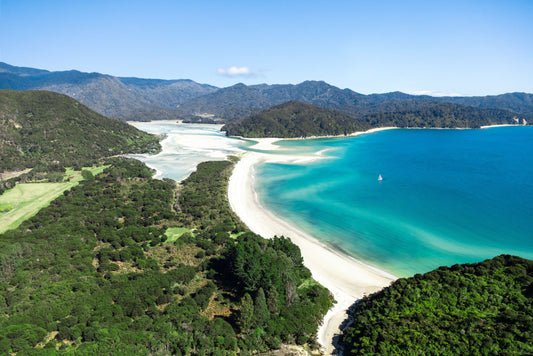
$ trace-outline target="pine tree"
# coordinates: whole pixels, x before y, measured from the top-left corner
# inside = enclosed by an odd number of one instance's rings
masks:
[[[270,317],[269,311],[267,306],[265,294],[263,288],[259,288],[254,305],[254,320],[255,326],[260,327],[266,324]]]
[[[279,294],[277,290],[273,287],[270,287],[267,293],[268,297],[267,299],[267,303],[268,309],[271,314],[277,314],[279,311]]]
[[[238,323],[241,329],[241,332],[245,332],[250,329],[252,320],[254,315],[254,304],[251,296],[246,292],[241,301],[241,305],[240,312],[238,319]]]

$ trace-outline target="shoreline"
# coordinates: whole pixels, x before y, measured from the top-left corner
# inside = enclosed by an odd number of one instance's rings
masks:
[[[493,125],[490,125],[480,126],[480,129],[494,128],[501,127],[521,127],[526,126],[528,125],[510,124],[497,124]]]
[[[386,130],[399,129],[417,130],[417,129],[440,130],[471,130],[504,127],[522,127],[531,126],[533,125],[511,124],[496,124],[481,126],[479,128],[461,127],[452,127],[448,128],[434,127],[402,127],[392,126],[372,128],[366,131],[358,131],[345,135],[329,135],[319,136],[297,137],[280,137],[276,138],[270,137],[264,137],[254,138],[239,136],[229,136],[227,137],[245,140],[257,141],[257,145],[262,145],[262,142],[267,140],[271,142],[271,143],[279,141],[306,140],[334,138],[345,138],[354,137],[365,134],[373,133]],[[259,148],[253,145],[256,149],[262,149],[264,148]]]
[[[318,340],[325,354],[331,354],[334,349],[333,338],[341,332],[339,328],[341,324],[347,317],[347,309],[357,300],[362,298],[366,295],[376,292],[389,285],[396,277],[389,273],[337,251],[282,219],[263,207],[259,201],[257,193],[254,188],[255,183],[254,166],[259,163],[268,162],[300,164],[327,157],[317,155],[279,155],[256,152],[246,152],[237,163],[231,176],[228,187],[228,195],[231,208],[248,227],[252,231],[265,238],[271,238],[276,235],[289,237],[300,248],[305,265],[311,272],[314,279],[330,290],[337,302],[326,314],[317,334]],[[281,148],[273,143],[282,139],[277,138],[257,139],[258,144],[251,147],[258,149],[278,150]],[[355,136],[370,132],[359,132]],[[373,132],[390,128],[381,128]]]

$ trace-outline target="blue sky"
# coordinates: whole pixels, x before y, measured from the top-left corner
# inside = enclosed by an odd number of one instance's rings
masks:
[[[143,78],[188,79],[223,87],[242,82],[247,84],[266,83],[299,83],[305,80],[323,80],[336,86],[367,94],[394,91],[478,95],[497,94],[516,91],[533,93],[533,1],[454,1],[355,1],[281,1],[273,0],[265,1],[93,0],[0,0],[0,60],[9,64],[53,70],[77,70]]]

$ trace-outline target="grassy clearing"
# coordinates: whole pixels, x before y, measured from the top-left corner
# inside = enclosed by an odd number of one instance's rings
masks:
[[[231,238],[235,239],[237,238],[245,232],[239,232],[237,233],[231,233],[230,236]]]
[[[192,233],[191,229],[176,227],[171,227],[173,228],[168,228],[165,233],[167,237],[167,243],[170,242],[176,241],[182,235],[187,232]]]
[[[3,212],[0,211],[0,233],[16,228],[25,220],[33,216],[42,208],[46,206],[53,200],[59,196],[66,190],[70,189],[82,180],[81,172],[71,170],[66,172],[66,176],[69,180],[62,183],[22,183],[17,185],[0,196],[0,207],[4,207]],[[83,168],[91,171],[95,175],[103,171],[106,166],[97,167]],[[10,210],[4,208],[10,207]]]

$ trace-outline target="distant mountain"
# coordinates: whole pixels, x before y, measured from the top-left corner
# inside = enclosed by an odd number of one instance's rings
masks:
[[[367,120],[366,116],[382,117],[386,114],[397,113],[389,122],[398,121],[401,113],[427,113],[431,107],[444,112],[452,108],[459,108],[464,112],[463,105],[479,109],[504,110],[514,114],[518,119],[533,123],[533,94],[521,93],[511,93],[494,96],[472,97],[442,97],[418,96],[397,92],[366,95],[355,92],[349,89],[341,89],[322,81],[306,81],[299,84],[252,85],[248,86],[241,83],[221,89],[189,80],[165,80],[115,77],[97,73],[86,73],[74,71],[51,72],[44,70],[11,66],[0,62],[0,88],[17,90],[40,89],[55,91],[69,95],[94,110],[109,117],[124,120],[181,119],[188,122],[239,121],[262,110],[291,101],[298,101],[328,109],[333,109],[362,121]],[[439,105],[442,103],[461,105],[456,107]],[[410,120],[402,119],[404,123]]]
[[[318,106],[324,108],[336,110],[360,120],[367,120],[366,115],[384,116],[384,114],[413,112],[427,113],[431,107],[443,112],[456,108],[460,109],[464,114],[467,110],[463,106],[470,106],[477,109],[495,109],[509,112],[503,116],[510,115],[525,119],[529,122],[533,117],[533,94],[515,93],[496,96],[478,97],[449,97],[441,98],[426,96],[415,96],[399,92],[365,95],[357,93],[349,89],[340,89],[321,81],[306,81],[296,85],[257,85],[247,86],[243,84],[239,84],[226,88],[192,99],[181,105],[180,109],[191,114],[205,113],[214,115],[228,121],[239,120],[270,107],[294,100]],[[398,115],[388,122],[397,121]],[[451,106],[447,104],[461,104],[461,106]],[[482,112],[477,112],[476,116],[480,116]],[[490,122],[496,121],[490,118]]]
[[[179,105],[190,99],[216,91],[217,88],[209,85],[197,83],[191,80],[170,80],[127,78],[123,78],[97,73],[86,73],[73,70],[54,72],[30,68],[16,67],[0,62],[0,89],[27,90],[49,90],[68,95],[101,114],[112,118],[125,119],[136,119],[136,112],[142,112],[145,118],[156,119],[161,117],[150,117],[149,113],[153,111],[166,114],[166,118],[190,118],[190,115],[184,113],[178,109]]]
[[[533,115],[533,94],[514,92],[516,93],[510,93],[492,96],[461,97],[447,97],[433,98],[436,100],[444,101],[466,105],[474,107],[489,109],[499,109],[508,110],[520,114],[529,115]]]
[[[322,81],[306,81],[296,85],[289,84],[285,85],[266,85],[266,84],[247,86],[241,83],[192,99],[180,106],[182,110],[191,114],[208,113],[230,121],[240,117],[244,117],[270,107],[290,101],[298,101],[329,109],[336,109],[342,112],[349,114],[370,106],[365,95],[359,94],[348,89],[343,90]]]
[[[48,91],[24,91],[0,90],[0,169],[5,170],[28,168],[53,164],[63,166],[78,166],[91,163],[99,158],[126,153],[154,152],[160,149],[157,138],[120,121],[109,119],[91,110],[68,96]]]
[[[238,123],[234,124],[228,123],[223,128],[229,136],[260,137],[305,137],[314,136],[347,135],[356,131],[363,131],[370,127],[368,124],[357,121],[353,118],[337,111],[324,109],[313,105],[296,101],[292,101],[271,108],[251,116]]]

